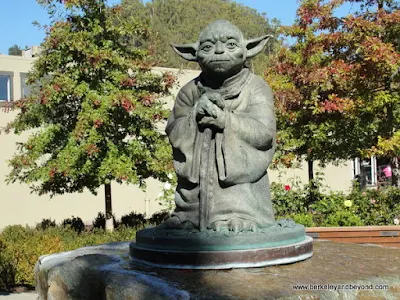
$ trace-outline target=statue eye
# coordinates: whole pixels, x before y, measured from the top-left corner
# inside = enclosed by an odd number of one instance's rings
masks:
[[[211,51],[212,47],[211,45],[204,45],[202,48],[203,51],[207,52]]]
[[[238,48],[237,47],[237,43],[233,42],[228,42],[227,44],[227,48],[231,50]]]

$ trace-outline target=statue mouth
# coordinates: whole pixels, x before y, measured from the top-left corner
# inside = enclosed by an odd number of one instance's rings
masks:
[[[210,64],[217,64],[226,63],[230,61],[228,60],[213,60],[215,61],[210,61]]]

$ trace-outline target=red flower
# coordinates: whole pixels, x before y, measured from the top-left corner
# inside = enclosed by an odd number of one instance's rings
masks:
[[[121,106],[126,110],[124,111],[129,112],[135,109],[135,105],[128,99],[127,98],[123,98],[121,101]]]
[[[134,78],[128,78],[121,80],[121,82],[120,83],[122,87],[132,87],[136,85],[136,79]]]
[[[56,92],[60,92],[61,90],[61,88],[59,84],[55,84],[54,83],[53,88]]]
[[[90,144],[86,146],[86,151],[89,156],[93,156],[92,155],[99,152],[100,150],[97,146],[93,144]]]
[[[101,104],[101,100],[97,99],[93,101],[93,105],[96,107],[99,107]]]
[[[54,177],[57,171],[57,169],[53,168],[51,168],[49,172],[49,175],[52,179]]]
[[[103,121],[98,119],[94,121],[94,127],[97,128],[101,127],[103,123]]]
[[[284,187],[286,191],[290,191],[291,189],[290,185],[285,185]]]
[[[152,102],[153,100],[151,95],[148,95],[144,96],[141,100],[141,102],[143,105],[148,107],[152,105]]]

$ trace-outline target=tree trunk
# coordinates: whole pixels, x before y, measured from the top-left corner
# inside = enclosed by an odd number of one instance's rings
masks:
[[[105,184],[105,209],[106,213],[105,214],[106,218],[105,223],[105,229],[108,231],[113,231],[114,229],[113,219],[112,212],[112,206],[111,187],[111,183],[107,184]]]
[[[311,159],[307,161],[308,163],[308,169],[309,183],[313,183],[314,181],[313,163],[313,160]]]
[[[311,159],[310,158],[307,162],[308,164],[308,168],[309,186],[309,197],[308,201],[307,206],[312,204],[316,201],[317,193],[317,187],[315,183],[314,176],[314,171],[313,166],[314,168],[313,162],[315,162]]]
[[[390,163],[392,174],[392,178],[391,176],[392,181],[391,184],[396,187],[400,187],[400,169],[398,157],[392,157]]]

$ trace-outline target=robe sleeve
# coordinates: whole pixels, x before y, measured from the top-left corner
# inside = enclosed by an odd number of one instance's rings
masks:
[[[198,183],[199,179],[201,140],[202,136],[198,132],[197,123],[195,119],[194,107],[198,92],[195,85],[191,86],[190,85],[182,88],[177,96],[174,107],[166,127],[166,131],[173,149],[174,165],[177,175],[184,178],[193,183]]]
[[[239,105],[238,109],[226,113],[226,120],[224,132],[216,136],[216,153],[218,173],[219,179],[226,184],[230,185],[249,182],[255,182],[265,175],[268,167],[272,160],[275,144],[276,125],[272,91],[262,79],[257,78],[256,82],[250,82],[249,88],[250,92],[243,96],[249,98],[242,100],[245,105]]]

